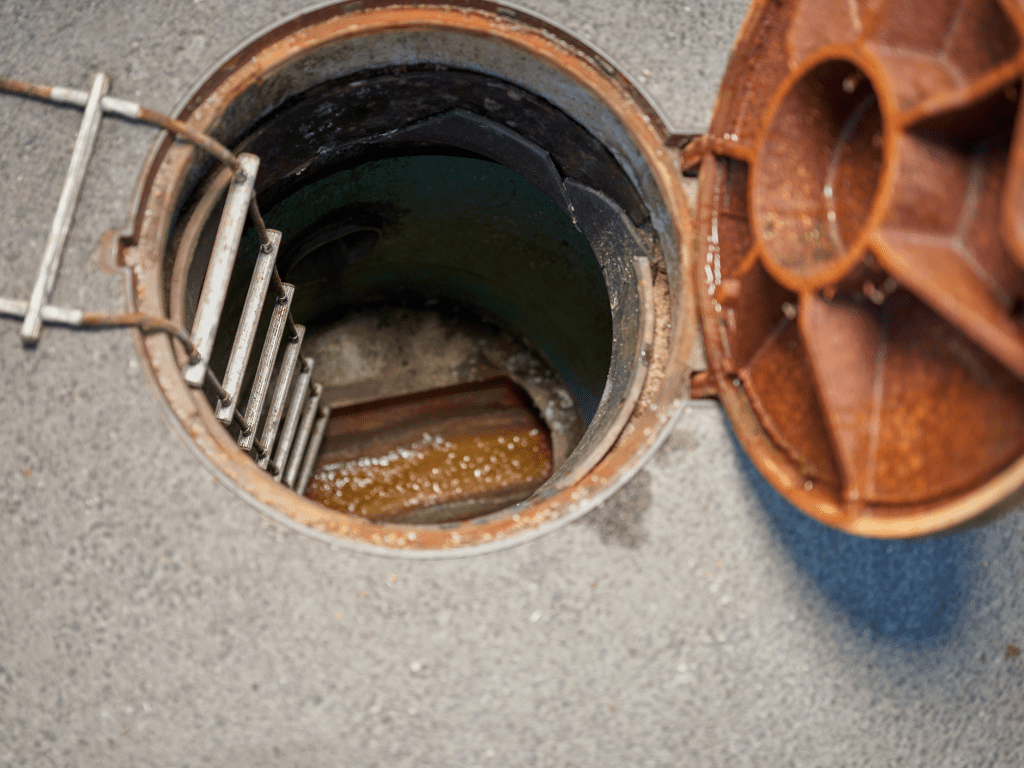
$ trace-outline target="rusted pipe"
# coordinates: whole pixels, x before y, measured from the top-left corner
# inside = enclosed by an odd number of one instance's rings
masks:
[[[190,128],[183,122],[140,105],[133,105],[138,109],[137,116],[138,120],[164,129],[189,142],[212,155],[236,172],[240,169],[238,158],[233,153],[210,136],[196,131]]]
[[[198,351],[192,343],[188,333],[183,327],[166,318],[141,312],[117,313],[83,312],[80,324],[82,327],[101,328],[130,327],[138,328],[142,333],[161,332],[166,333],[176,338],[184,346],[191,362],[198,360]]]

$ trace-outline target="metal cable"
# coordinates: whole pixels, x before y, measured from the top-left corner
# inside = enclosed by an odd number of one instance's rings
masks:
[[[174,336],[185,348],[191,363],[199,359],[199,353],[193,344],[187,331],[181,326],[167,318],[140,312],[116,313],[84,312],[80,323],[81,327],[100,328],[116,328],[131,327],[139,329],[142,333],[162,332]]]

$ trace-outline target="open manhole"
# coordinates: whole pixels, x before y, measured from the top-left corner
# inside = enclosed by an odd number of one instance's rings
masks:
[[[922,535],[958,525],[1018,492],[1024,482],[1024,117],[1024,12],[1010,0],[754,1],[736,43],[707,135],[672,136],[654,109],[606,58],[553,25],[516,9],[490,3],[350,2],[298,14],[241,46],[196,87],[173,119],[103,94],[108,84],[100,73],[90,94],[0,79],[0,89],[85,107],[80,146],[103,110],[162,126],[212,154],[167,136],[157,143],[142,175],[131,227],[108,242],[133,271],[132,312],[114,316],[44,305],[60,248],[48,247],[30,302],[0,298],[0,313],[24,317],[22,339],[34,344],[42,321],[79,325],[131,325],[176,336],[139,338],[151,379],[195,449],[238,492],[272,516],[318,536],[372,550],[430,554],[492,550],[577,518],[622,486],[659,444],[686,396],[719,398],[751,460],[781,494],[817,520],[852,533],[883,538]],[[686,378],[695,307],[700,310],[708,368]],[[696,238],[692,241],[682,174],[699,169]],[[66,231],[69,207],[62,204],[52,232]]]
[[[260,158],[254,190],[268,227],[282,234],[276,263],[284,283],[294,287],[290,313],[304,337],[292,387],[311,385],[322,417],[317,455],[274,468],[272,443],[264,459],[239,447],[239,427],[217,421],[217,393],[187,385],[180,373],[186,361],[166,338],[144,337],[140,347],[165,401],[202,456],[242,494],[264,511],[302,530],[359,548],[415,553],[476,552],[522,540],[582,515],[623,485],[656,446],[680,406],[693,323],[688,276],[682,254],[691,230],[674,147],[658,115],[604,57],[544,21],[491,3],[471,5],[343,3],[300,14],[245,44],[205,78],[178,112],[180,118],[234,150]],[[134,271],[136,307],[193,327],[233,174],[188,145],[168,139],[157,145],[142,176],[136,244],[123,255]],[[209,363],[219,377],[227,366],[260,252],[255,230],[243,234]],[[255,330],[258,339],[273,322],[273,301],[267,301]],[[292,363],[281,350],[273,369],[278,379]]]

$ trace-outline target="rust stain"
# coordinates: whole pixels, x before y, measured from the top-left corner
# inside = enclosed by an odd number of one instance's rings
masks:
[[[712,399],[717,398],[717,386],[710,371],[695,371],[690,378],[690,395],[691,399]]]
[[[385,453],[323,464],[315,471],[306,495],[328,507],[372,520],[387,521],[414,509],[490,497],[498,494],[500,506],[507,506],[506,496],[510,491],[524,499],[551,474],[551,443],[537,426],[493,434],[478,429],[474,435],[445,437],[441,434],[426,434],[411,444],[394,446]]]

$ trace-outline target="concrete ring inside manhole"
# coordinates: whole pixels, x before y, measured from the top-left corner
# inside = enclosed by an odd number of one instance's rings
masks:
[[[304,335],[297,386],[315,386],[326,414],[326,433],[308,482],[280,483],[239,445],[239,428],[218,422],[216,396],[184,382],[185,354],[165,337],[138,338],[154,386],[201,457],[234,489],[263,512],[304,532],[359,549],[424,556],[481,552],[522,541],[585,514],[625,483],[664,437],[682,403],[688,352],[695,326],[686,258],[691,226],[674,141],[656,112],[607,59],[546,21],[490,2],[457,8],[431,3],[340,4],[302,12],[244,44],[203,79],[176,115],[234,150],[260,158],[254,189],[268,227],[282,234],[277,266],[283,281],[293,287],[291,314]],[[135,307],[192,324],[232,173],[189,145],[165,137],[155,146],[140,181],[133,237],[123,259],[133,270]],[[254,231],[244,232],[210,361],[218,376],[224,370],[260,247]],[[268,298],[256,334],[266,334],[274,304]],[[283,350],[275,361],[275,378],[285,370]]]

